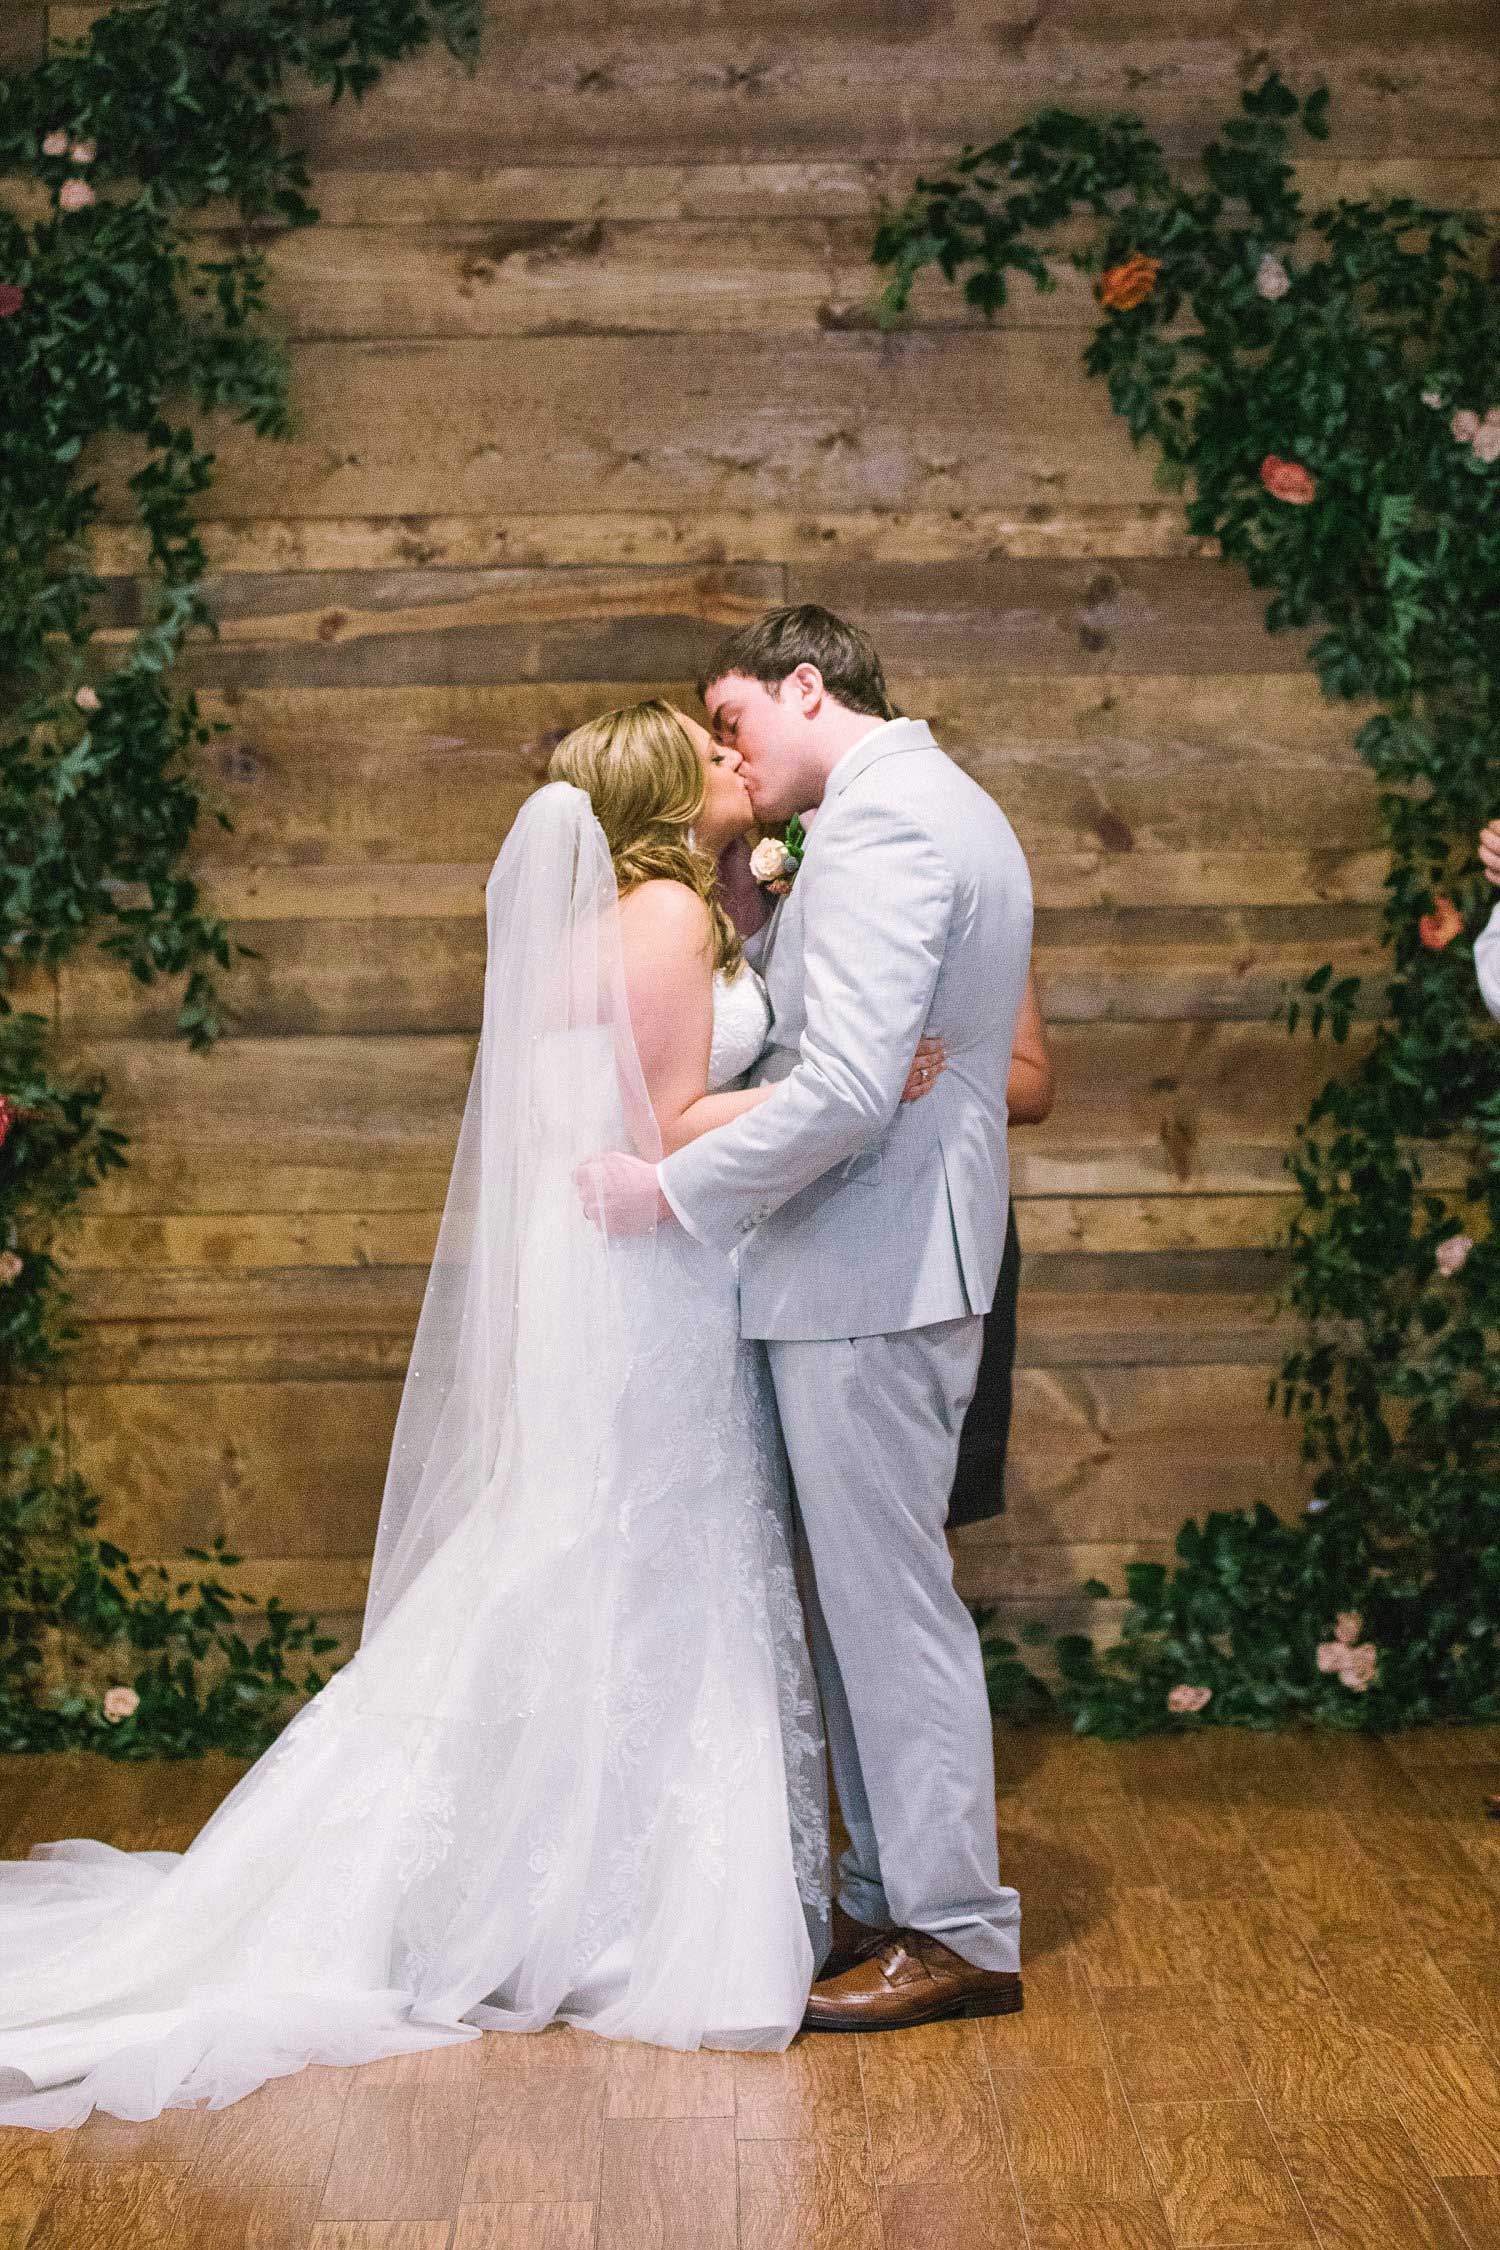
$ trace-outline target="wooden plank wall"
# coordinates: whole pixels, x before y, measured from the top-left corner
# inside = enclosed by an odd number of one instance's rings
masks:
[[[1075,276],[1044,301],[1024,290],[993,334],[934,289],[900,337],[875,331],[867,244],[882,198],[1043,102],[1138,109],[1184,163],[1265,65],[1334,87],[1334,138],[1300,167],[1313,197],[1407,191],[1500,204],[1500,149],[1490,0],[1325,0],[1323,5],[1001,0],[546,0],[495,12],[478,75],[436,58],[399,74],[364,107],[301,113],[325,222],[273,246],[275,317],[293,343],[299,435],[278,447],[225,428],[209,517],[223,639],[193,669],[231,729],[209,762],[233,835],[205,827],[200,865],[213,903],[262,954],[236,975],[236,1033],[209,1059],[173,1043],[167,997],[127,990],[111,965],[69,967],[53,996],[75,1053],[103,1063],[137,1146],[131,1171],[96,1201],[75,1242],[87,1336],[65,1396],[71,1456],[108,1493],[111,1527],[146,1556],[223,1529],[253,1558],[253,1582],[347,1619],[358,1609],[392,1421],[472,1051],[481,983],[483,875],[561,731],[599,707],[661,689],[681,699],[718,630],[786,597],[826,600],[874,628],[898,694],[1011,812],[1036,874],[1039,958],[1062,1077],[1056,1116],[1015,1143],[1028,1272],[1011,1512],[960,1541],[965,1588],[1058,1619],[1083,1575],[1163,1553],[1183,1516],[1214,1505],[1301,1504],[1293,1444],[1262,1403],[1278,1348],[1265,1297],[1289,1134],[1324,1066],[1271,1020],[1283,982],[1327,958],[1369,959],[1380,864],[1350,716],[1321,704],[1296,636],[1267,637],[1253,592],[1192,542],[1078,361],[1091,310]],[[99,544],[118,634],[139,601],[118,460],[104,464],[116,525]],[[51,32],[76,33],[92,10],[52,4]]]

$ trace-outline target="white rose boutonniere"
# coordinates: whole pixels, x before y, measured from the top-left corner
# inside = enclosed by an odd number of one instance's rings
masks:
[[[756,882],[780,896],[787,896],[799,870],[805,849],[806,837],[800,819],[795,817],[788,825],[784,840],[770,835],[762,839],[751,854],[750,871]]]
[[[780,838],[767,837],[757,844],[751,856],[750,869],[757,882],[767,884],[788,878],[792,874],[796,863]]]

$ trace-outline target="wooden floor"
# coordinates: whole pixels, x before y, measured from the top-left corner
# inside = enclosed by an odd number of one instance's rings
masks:
[[[801,2040],[783,2057],[693,2056],[613,2045],[565,2031],[482,2041],[352,2071],[312,2069],[217,2113],[177,2111],[138,2127],[97,2115],[73,2134],[0,2133],[0,2250],[635,2250],[1401,2250],[1495,2250],[1500,2243],[1500,1828],[1482,1810],[1500,1780],[1500,1730],[1415,1735],[1393,1744],[1216,1734],[1115,1747],[1044,1733],[1000,1737],[1002,1854],[1026,1902],[1027,2004],[1024,2016],[873,2038]],[[128,1769],[76,1761],[0,1760],[0,1823],[7,1857],[39,1839],[88,1831],[139,1849],[183,1844],[234,1775],[228,1765]]]

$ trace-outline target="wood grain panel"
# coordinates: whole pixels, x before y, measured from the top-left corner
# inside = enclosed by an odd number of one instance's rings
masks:
[[[266,1561],[244,1580],[247,1588],[348,1608],[363,1598],[358,1566],[370,1552],[400,1380],[262,1381],[151,1382],[72,1386],[68,1411],[75,1464],[105,1496],[109,1534],[141,1554],[164,1554],[222,1531],[237,1552]],[[1023,1373],[1018,1386],[1016,1451],[1007,1516],[964,1533],[958,1547],[967,1586],[976,1594],[1041,1595],[1077,1588],[1088,1575],[1115,1576],[1126,1558],[1165,1559],[1183,1514],[1256,1499],[1291,1510],[1301,1503],[1301,1476],[1283,1432],[1281,1459],[1268,1458],[1254,1416],[1265,1379],[1258,1369],[1125,1369]],[[273,1291],[266,1317],[279,1314]]]
[[[60,1264],[75,1274],[114,1268],[258,1268],[427,1265],[433,1252],[439,1213],[392,1210],[290,1212],[249,1210],[208,1214],[89,1214],[77,1222],[60,1248]],[[1275,1245],[1293,1206],[1289,1195],[1181,1197],[1017,1197],[1017,1219],[1027,1255],[1263,1249]]]
[[[752,26],[717,10],[685,41],[685,10],[633,7],[623,20],[588,11],[562,20],[548,11],[520,41],[493,42],[474,76],[447,62],[423,69],[424,103],[398,73],[380,99],[347,116],[310,106],[303,112],[303,140],[318,156],[363,161],[516,162],[531,158],[596,160],[599,148],[650,159],[841,157],[870,150],[927,164],[1063,95],[1075,109],[1131,107],[1175,153],[1195,154],[1227,113],[1246,58],[1241,28],[1205,7],[1144,10],[1125,26],[1107,5],[1038,22],[1018,5],[896,8],[887,0],[836,13],[827,1],[796,16],[762,11]],[[1283,3],[1256,13],[1256,56],[1298,79],[1326,73],[1333,79],[1341,150],[1414,156],[1486,150],[1488,73],[1473,66],[1484,18],[1477,0],[1453,0],[1423,13],[1420,38],[1394,0],[1360,12],[1343,0],[1310,20]],[[975,88],[997,88],[976,106]]]
[[[1042,331],[1019,330],[997,339],[961,331],[898,335],[742,336],[730,352],[687,352],[675,337],[631,337],[515,338],[305,343],[296,357],[297,437],[270,447],[220,415],[203,426],[220,459],[206,514],[302,513],[308,516],[520,508],[529,511],[659,506],[665,489],[679,506],[992,506],[1009,499],[1144,501],[1151,497],[1150,466],[1078,365]],[[127,514],[128,448],[101,453],[101,486],[114,516]]]
[[[1196,2246],[1273,2244],[1280,2250],[1297,2245],[1316,2250],[1316,2242],[1304,2209],[1260,2109],[1250,2100],[1136,2102],[1131,2105],[1175,2241]]]
[[[1364,2250],[1371,2244],[1389,2245],[1391,2250],[1465,2250],[1468,2241],[1396,2119],[1367,2124],[1277,2126],[1276,2142],[1323,2250]]]
[[[1039,677],[954,674],[925,683],[909,705],[932,722],[939,740],[1008,811],[1030,856],[1096,855],[1084,873],[1094,895],[1114,902],[1107,878],[1118,872],[1126,905],[1145,882],[1168,903],[1187,875],[1201,899],[1211,855],[1231,839],[1269,855],[1268,874],[1282,886],[1292,868],[1316,868],[1307,850],[1308,805],[1316,805],[1322,863],[1334,872],[1352,855],[1369,868],[1374,828],[1373,785],[1352,746],[1350,715],[1328,706],[1305,675]],[[233,833],[200,831],[202,869],[284,862],[306,865],[481,862],[486,872],[520,804],[543,779],[560,737],[588,715],[659,692],[692,709],[693,681],[640,675],[615,680],[334,690],[313,687],[247,690],[227,705],[207,697],[208,711],[233,723],[205,760],[209,799],[234,821]],[[1154,878],[1127,865],[1159,854],[1191,854],[1191,867]],[[1220,887],[1206,902],[1243,903]]]
[[[742,2140],[738,2152],[739,2250],[888,2250],[867,2149],[856,2140],[838,2139],[781,2142],[767,2139]]]
[[[606,2126],[598,2218],[597,2250],[717,2250],[737,2250],[738,2218],[736,2146],[732,2118],[690,2117],[665,2120],[612,2119]]]
[[[315,196],[325,231],[351,227],[410,229],[532,221],[676,223],[854,220],[865,223],[887,203],[903,201],[913,182],[911,161],[872,150],[854,159],[834,161],[804,154],[782,161],[715,162],[711,151],[691,162],[589,160],[564,162],[381,165],[340,163],[333,147],[316,180]],[[1500,160],[1483,151],[1471,155],[1351,153],[1340,138],[1310,152],[1294,148],[1293,174],[1298,190],[1312,208],[1325,202],[1402,196],[1500,210]],[[1173,175],[1196,186],[1205,176],[1196,158],[1172,161]],[[210,210],[198,223],[198,231],[217,232],[222,217]]]
[[[185,670],[197,685],[218,689],[399,686],[428,677],[454,685],[690,677],[726,629],[750,620],[782,597],[783,576],[774,566],[743,564],[682,570],[461,570],[229,574],[204,585],[219,626],[217,638],[190,651]],[[1304,684],[1307,633],[1266,633],[1263,599],[1227,566],[1205,560],[1071,561],[1006,557],[991,563],[840,564],[789,572],[789,598],[842,606],[875,633],[892,677],[914,697],[951,675],[1022,675],[1031,680],[1163,673],[1245,683],[1288,673]],[[101,607],[100,648],[123,645],[141,623],[139,581],[110,580]]]

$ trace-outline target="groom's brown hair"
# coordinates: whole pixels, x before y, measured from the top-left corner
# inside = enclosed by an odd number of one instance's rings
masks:
[[[897,715],[888,693],[880,659],[870,637],[859,628],[818,605],[806,604],[778,608],[723,639],[698,682],[700,697],[714,683],[734,674],[754,679],[774,690],[803,663],[816,666],[831,697],[845,708],[887,720]]]

